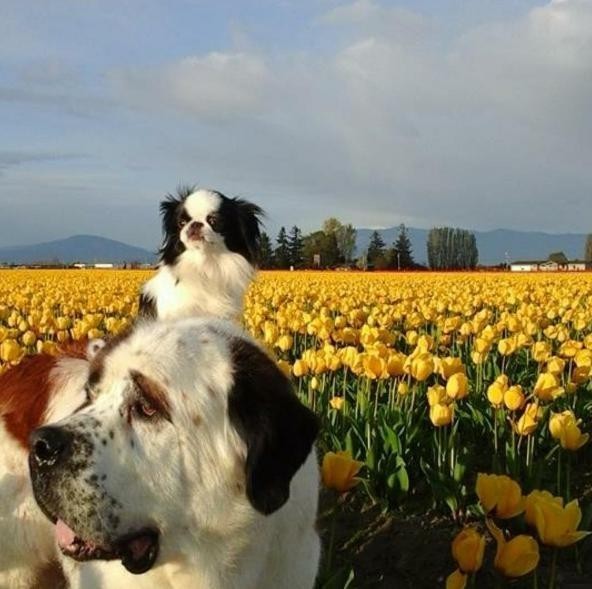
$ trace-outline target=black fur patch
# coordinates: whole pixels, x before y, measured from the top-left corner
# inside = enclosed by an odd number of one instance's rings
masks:
[[[311,452],[319,428],[316,416],[300,402],[293,390],[290,382],[271,358],[256,346],[244,340],[236,338],[230,344],[234,369],[234,385],[228,400],[229,419],[247,446],[246,475],[247,495],[254,508],[266,515],[278,510],[288,499],[291,480]]]
[[[141,292],[139,302],[139,310],[138,314],[140,317],[152,319],[157,317],[156,302],[153,298]]]
[[[215,215],[215,224],[211,227],[223,237],[228,250],[240,254],[252,264],[256,263],[259,251],[261,218],[263,214],[262,209],[256,205],[240,198],[229,198],[216,191],[222,201],[218,210]],[[183,186],[178,188],[177,195],[169,195],[160,203],[160,209],[162,220],[163,241],[159,253],[161,262],[168,265],[173,265],[177,259],[186,249],[180,238],[180,221],[189,219],[184,207],[185,199],[196,191],[196,187]]]

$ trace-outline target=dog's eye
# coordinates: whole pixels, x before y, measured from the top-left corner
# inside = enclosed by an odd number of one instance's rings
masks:
[[[177,223],[179,229],[182,229],[187,223],[187,219],[183,218],[179,218],[178,222]]]
[[[206,220],[208,224],[212,227],[212,229],[216,230],[219,224],[219,220],[217,216],[212,214],[206,217]]]
[[[151,403],[144,399],[140,399],[135,402],[132,406],[132,410],[134,414],[138,417],[146,419],[152,418],[157,414],[157,410]]]

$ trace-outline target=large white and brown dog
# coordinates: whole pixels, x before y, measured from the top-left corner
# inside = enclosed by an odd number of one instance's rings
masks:
[[[315,527],[318,487],[318,469],[313,445],[317,432],[316,418],[297,399],[287,378],[257,345],[229,323],[210,319],[185,319],[177,322],[143,322],[125,337],[102,348],[92,360],[89,375],[78,383],[84,397],[80,406],[55,424],[37,429],[31,438],[30,468],[34,494],[48,521],[37,522],[43,528],[49,525],[65,558],[64,567],[71,587],[85,589],[107,587],[235,589],[312,588],[316,575],[320,549]],[[51,547],[34,545],[33,538],[21,539],[18,527],[10,539],[2,535],[2,551],[6,542],[44,553],[51,559]],[[13,426],[3,430],[16,452],[22,453],[22,438]],[[16,550],[26,566],[32,554]],[[51,411],[50,402],[40,413]]]

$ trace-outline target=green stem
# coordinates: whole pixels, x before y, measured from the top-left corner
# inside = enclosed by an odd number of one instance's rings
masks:
[[[549,582],[548,589],[555,589],[556,585],[557,570],[557,566],[558,554],[559,551],[556,547],[553,552],[552,562],[551,567],[551,572]]]
[[[561,450],[558,454],[557,465],[557,495],[562,497],[561,492],[561,459],[562,453]]]
[[[335,540],[336,525],[337,515],[337,509],[334,507],[331,517],[330,531],[328,548],[327,553],[326,568],[327,576],[331,571],[333,560],[333,556]]]

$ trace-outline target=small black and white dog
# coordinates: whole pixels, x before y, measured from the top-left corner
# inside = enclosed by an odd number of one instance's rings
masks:
[[[168,319],[192,316],[211,316],[236,320],[242,312],[244,294],[254,276],[260,240],[261,208],[254,204],[239,198],[229,198],[216,191],[184,187],[178,189],[178,195],[168,195],[160,206],[164,239],[159,252],[160,260],[158,273],[142,287],[140,299],[140,315]]]

